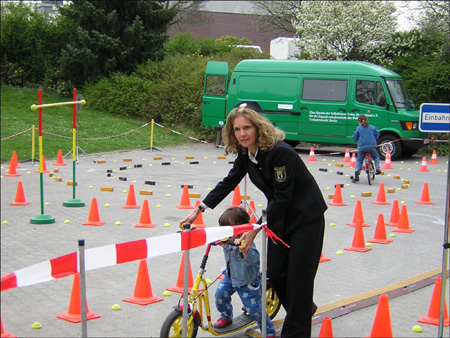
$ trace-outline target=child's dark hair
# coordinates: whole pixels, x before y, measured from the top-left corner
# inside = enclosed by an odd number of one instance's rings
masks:
[[[250,217],[244,208],[237,206],[233,206],[224,211],[224,213],[220,216],[219,221],[219,226],[236,225],[246,224],[250,223]]]
[[[367,116],[363,114],[360,114],[358,117],[358,122],[360,122],[363,126],[364,127],[368,127],[369,123],[368,122]]]

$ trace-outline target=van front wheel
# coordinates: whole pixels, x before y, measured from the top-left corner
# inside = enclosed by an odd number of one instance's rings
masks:
[[[391,160],[396,160],[401,156],[402,150],[402,145],[400,141],[395,137],[391,135],[384,135],[379,138],[378,142],[379,144],[378,149],[380,156],[381,159],[384,160],[386,156],[388,149],[390,152]]]

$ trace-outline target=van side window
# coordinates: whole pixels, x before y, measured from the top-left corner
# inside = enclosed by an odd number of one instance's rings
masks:
[[[224,76],[211,75],[207,75],[205,86],[205,93],[206,95],[219,96],[225,96],[226,77]]]
[[[371,81],[362,81],[358,80],[356,83],[356,101],[362,103],[372,105],[374,105],[375,101],[375,82]]]
[[[347,95],[347,80],[339,80],[317,79],[304,79],[303,81],[302,100],[323,101],[332,101],[345,102]]]
[[[385,93],[382,86],[381,82],[377,81],[376,84],[376,95],[377,99],[376,101],[376,105],[381,107],[385,107],[387,102],[386,99]]]

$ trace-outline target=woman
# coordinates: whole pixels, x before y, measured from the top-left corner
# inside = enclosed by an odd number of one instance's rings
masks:
[[[237,155],[233,167],[226,176],[187,217],[179,223],[191,223],[207,208],[215,208],[240,182],[248,174],[250,179],[265,195],[268,201],[267,210],[267,226],[290,247],[269,241],[267,260],[268,275],[282,304],[286,311],[281,337],[309,337],[311,333],[311,309],[315,307],[313,300],[314,281],[322,250],[324,231],[324,213],[327,207],[317,183],[299,156],[292,147],[283,142],[284,133],[273,126],[269,120],[263,116],[261,107],[256,102],[243,102],[231,111],[222,132],[226,154],[231,153]],[[241,240],[245,241],[242,249],[245,254],[249,250],[258,230],[243,234]]]

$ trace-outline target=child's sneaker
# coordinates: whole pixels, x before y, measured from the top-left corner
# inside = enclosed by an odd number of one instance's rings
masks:
[[[219,319],[214,323],[214,327],[220,329],[225,327],[231,324],[232,322],[232,320],[228,320],[221,318]]]
[[[355,176],[353,180],[355,182],[359,182],[359,175],[360,173],[359,172],[355,172]]]
[[[376,171],[377,172],[374,174],[379,175],[381,174],[381,172],[380,168],[377,168]]]

